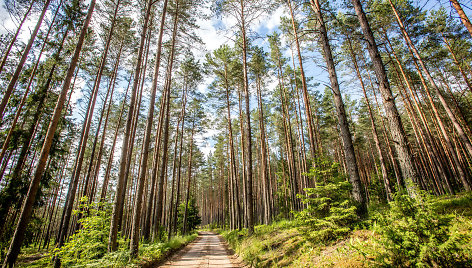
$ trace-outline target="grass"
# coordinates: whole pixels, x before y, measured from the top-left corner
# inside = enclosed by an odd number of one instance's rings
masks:
[[[166,242],[162,242],[143,244],[140,245],[138,257],[130,261],[129,258],[129,251],[125,249],[122,249],[115,252],[105,254],[102,258],[69,264],[64,267],[111,267],[149,267],[166,259],[169,255],[183,247],[197,238],[198,234],[195,233],[187,236],[177,236]],[[29,249],[25,249],[23,254],[21,255],[17,264],[17,267],[52,267],[51,259],[51,255],[46,252],[41,252],[33,251]]]
[[[375,214],[384,212],[389,206],[378,206],[371,213],[371,218],[357,224],[347,237],[323,244],[312,240],[304,231],[304,227],[299,225],[295,222],[286,220],[276,222],[270,225],[260,225],[255,227],[255,233],[248,237],[246,229],[229,231],[220,229],[213,230],[219,232],[227,241],[230,246],[245,263],[253,267],[372,267],[371,258],[364,249],[368,248],[371,253],[381,249],[378,243],[377,235],[373,230]],[[453,215],[453,227],[450,231],[469,235],[472,231],[472,193],[462,193],[454,196],[435,197],[430,200],[433,204],[434,209],[439,213]],[[472,242],[462,245],[472,252]]]

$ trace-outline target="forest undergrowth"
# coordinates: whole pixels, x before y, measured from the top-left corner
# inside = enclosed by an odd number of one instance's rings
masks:
[[[131,252],[129,246],[129,239],[126,239],[121,236],[118,240],[118,250],[114,252],[107,252],[109,226],[111,217],[111,208],[110,204],[105,203],[94,203],[87,206],[87,200],[80,200],[85,204],[81,205],[81,209],[74,212],[76,214],[83,214],[79,221],[80,230],[71,236],[70,240],[60,249],[54,248],[50,251],[44,250],[39,252],[36,245],[24,249],[24,253],[19,257],[18,267],[52,267],[54,257],[60,257],[62,267],[151,267],[155,264],[162,262],[166,258],[197,238],[198,234],[194,231],[187,235],[179,235],[166,239],[168,234],[162,230],[153,242],[145,242],[139,247],[138,258],[130,258]],[[183,211],[184,205],[182,203],[179,212],[180,227],[182,223]],[[191,225],[190,230],[194,230],[194,225]],[[192,212],[189,217],[193,217],[194,213]]]
[[[254,234],[249,237],[246,229],[232,230],[217,229],[243,261],[253,267],[472,267],[472,196],[469,192],[450,196],[434,197],[422,192],[420,197],[414,199],[400,192],[396,194],[389,204],[370,206],[368,217],[364,219],[358,219],[354,211],[355,207],[349,205],[350,201],[344,194],[349,192],[343,181],[319,185],[318,189],[307,189],[307,196],[301,197],[307,208],[299,212],[295,212],[292,219],[276,221],[270,225],[256,225]]]

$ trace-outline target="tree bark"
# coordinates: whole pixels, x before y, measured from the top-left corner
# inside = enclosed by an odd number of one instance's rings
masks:
[[[392,93],[383,61],[381,57],[373,34],[360,0],[352,0],[353,5],[364,35],[369,53],[374,66],[374,70],[379,84],[379,89],[382,95],[385,111],[390,125],[390,129],[395,146],[396,151],[399,158],[400,166],[403,177],[407,180],[417,180],[417,172],[413,160],[407,137],[404,130],[398,110],[395,103],[395,99]],[[407,190],[411,196],[416,196],[416,187],[413,185],[407,185]]]
[[[450,0],[451,3],[456,10],[462,22],[465,26],[471,35],[472,37],[472,25],[469,19],[463,10],[458,0]]]
[[[367,212],[367,203],[364,188],[362,184],[358,169],[354,147],[347,117],[338,82],[335,66],[324,20],[321,11],[321,7],[318,0],[310,0],[313,11],[314,10],[318,20],[321,42],[328,71],[335,105],[338,117],[339,126],[341,131],[340,136],[342,137],[342,141],[349,178],[349,180],[352,186],[352,197],[359,203],[358,214],[360,216],[365,216]]]
[[[27,59],[29,53],[33,45],[35,39],[43,21],[47,10],[51,1],[52,0],[46,0],[41,14],[29,40],[22,54],[22,56],[13,75],[12,76],[0,103],[0,123],[3,119],[3,115],[10,97],[14,90],[16,84],[18,80],[23,67]]]
[[[2,267],[13,267],[14,264],[18,256],[25,234],[26,228],[29,222],[33,208],[33,206],[42,176],[44,172],[55,132],[61,117],[61,113],[63,108],[75,69],[76,68],[87,30],[96,4],[96,0],[92,0],[89,7],[86,19],[83,26],[70,64],[53,114],[48,129],[40,155],[40,158],[38,163],[22,208],[19,220],[5,260]]]
[[[117,241],[119,222],[123,213],[125,182],[126,178],[125,175],[127,168],[129,159],[128,158],[128,153],[133,117],[135,111],[137,90],[140,79],[144,49],[151,11],[150,6],[151,1],[149,1],[144,18],[143,28],[141,32],[140,43],[134,75],[135,75],[131,94],[131,98],[122,146],[121,155],[121,160],[119,169],[118,180],[110,229],[108,245],[108,252],[117,251]]]

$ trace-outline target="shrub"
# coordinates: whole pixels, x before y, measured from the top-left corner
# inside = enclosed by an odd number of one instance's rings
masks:
[[[374,229],[381,236],[378,240],[381,250],[377,250],[373,252],[374,257],[373,261],[377,265],[385,267],[459,267],[470,267],[472,263],[463,248],[463,245],[470,241],[470,237],[463,233],[457,231],[458,226],[452,224],[453,215],[441,215],[434,211],[431,202],[428,202],[429,198],[426,194],[422,193],[417,199],[410,198],[407,194],[397,194],[393,202],[390,203],[390,209],[384,214],[378,215]]]
[[[186,225],[187,232],[191,232],[196,229],[196,228],[201,222],[201,218],[199,215],[198,207],[196,206],[196,202],[194,198],[191,198],[188,203],[187,227]],[[183,224],[185,209],[185,202],[183,202],[179,204],[178,211],[177,225],[180,232],[183,228]]]
[[[75,214],[83,213],[82,218],[80,218],[78,222],[81,227],[76,233],[72,235],[67,243],[60,249],[54,249],[53,254],[54,254],[61,258],[61,262],[64,266],[75,265],[88,262],[88,261],[102,258],[107,252],[107,248],[111,210],[109,206],[104,209],[94,209],[100,204],[92,204],[88,205],[86,198],[83,198],[80,211],[74,211]]]
[[[301,230],[310,235],[312,239],[318,242],[327,242],[336,240],[345,237],[351,230],[352,225],[358,220],[356,212],[356,207],[350,197],[351,184],[346,181],[345,176],[340,173],[338,164],[327,160],[319,160],[315,168],[312,168],[308,175],[317,178],[319,184],[314,188],[309,188],[305,189],[306,195],[297,195],[307,207],[303,210],[299,212],[293,212],[296,220],[302,228]]]

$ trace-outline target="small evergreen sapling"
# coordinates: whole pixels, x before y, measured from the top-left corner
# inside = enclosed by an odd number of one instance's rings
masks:
[[[306,195],[297,195],[307,207],[307,208],[299,212],[294,212],[295,218],[300,225],[300,229],[310,236],[315,242],[325,242],[334,241],[344,237],[350,233],[352,226],[358,219],[356,212],[356,206],[350,196],[351,185],[346,179],[344,175],[339,172],[339,166],[337,163],[322,159],[318,159],[316,167],[312,168],[308,174],[311,178],[316,178],[318,185],[314,188],[305,188]]]
[[[470,236],[458,232],[457,224],[453,224],[453,215],[448,215],[440,214],[434,211],[432,202],[430,197],[423,193],[421,193],[419,198],[414,199],[403,193],[398,193],[390,204],[390,209],[384,214],[378,216],[374,229],[380,236],[378,242],[381,250],[374,250],[373,255],[373,260],[376,266],[387,267],[468,267],[472,266],[472,262],[464,250],[463,245],[470,242]]]

